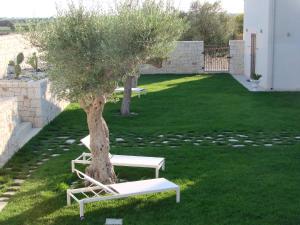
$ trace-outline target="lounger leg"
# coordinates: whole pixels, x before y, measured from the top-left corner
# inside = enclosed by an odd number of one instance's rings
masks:
[[[163,163],[162,167],[162,171],[165,171],[165,163]]]
[[[70,206],[71,204],[71,198],[68,191],[67,192],[67,205]]]
[[[71,161],[72,167],[72,174],[74,171],[75,167],[74,163],[75,164],[73,160]]]
[[[179,203],[180,201],[180,189],[177,189],[176,192],[176,202]]]
[[[81,200],[79,203],[80,209],[80,216],[81,220],[84,219],[84,204]]]
[[[156,168],[155,170],[155,174],[156,178],[159,178],[159,168]]]

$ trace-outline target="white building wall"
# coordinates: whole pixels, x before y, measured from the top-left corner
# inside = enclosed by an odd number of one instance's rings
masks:
[[[270,5],[272,0],[245,0],[245,7],[244,30],[245,52],[244,60],[245,64],[245,73],[246,77],[250,78],[251,64],[251,34],[255,33],[257,37],[256,64],[256,73],[263,75],[261,82],[261,87],[268,88],[268,60],[269,48],[271,48],[269,37],[271,31],[270,28],[270,17],[269,13]]]
[[[276,0],[275,9],[275,29],[274,52],[274,63],[273,82],[274,90],[285,90],[289,91],[296,90],[300,90],[300,0]]]

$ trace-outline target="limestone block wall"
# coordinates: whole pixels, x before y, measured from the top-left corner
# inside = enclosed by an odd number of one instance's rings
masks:
[[[25,57],[25,63],[27,58],[32,55],[33,52],[37,52],[37,50],[32,47],[29,42],[22,37],[22,35],[17,34],[13,34],[11,35],[6,35],[0,36],[0,79],[4,77],[7,73],[7,66],[9,61],[11,60],[15,60],[16,57],[18,53],[23,52],[23,53]],[[21,65],[25,67],[25,64]]]
[[[234,75],[243,75],[244,73],[244,41],[242,40],[232,40],[229,42],[230,50],[230,56],[231,56],[229,68],[230,68],[230,73]]]
[[[42,80],[36,81],[7,80],[0,80],[0,97],[17,97],[18,109],[20,117],[23,122],[30,122],[34,125],[32,127],[41,128],[48,123],[58,115],[69,103],[64,101],[59,101],[56,97],[51,94],[50,89],[50,84],[47,78]]]
[[[162,68],[157,68],[153,66],[149,65],[142,65],[140,69],[140,74],[192,74],[199,73],[203,72],[204,62],[204,55],[202,54],[204,50],[204,41],[178,41],[175,50],[170,53],[170,57],[164,62]]]
[[[18,114],[18,106],[17,99],[16,97],[13,97],[9,98],[0,98],[0,136],[1,134],[0,143],[0,156],[6,154],[8,150],[10,150],[15,151],[18,147],[16,140],[17,136],[17,128],[20,123],[20,118]]]

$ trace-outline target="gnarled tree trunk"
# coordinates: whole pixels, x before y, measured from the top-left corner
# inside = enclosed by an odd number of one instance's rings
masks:
[[[124,116],[130,116],[130,107],[132,91],[132,87],[134,78],[134,76],[127,76],[124,87],[124,93],[121,108],[121,115]]]
[[[92,155],[92,161],[90,166],[86,170],[86,174],[95,179],[105,184],[110,184],[116,182],[116,176],[112,165],[110,161],[109,154],[110,147],[109,144],[109,131],[106,123],[103,117],[103,113],[104,107],[106,100],[105,96],[96,97],[90,105],[85,105],[82,102],[81,105],[84,109],[87,114],[87,120],[89,129],[90,137],[90,147]]]

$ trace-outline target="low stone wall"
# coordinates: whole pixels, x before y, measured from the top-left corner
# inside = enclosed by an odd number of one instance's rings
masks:
[[[0,132],[1,136],[0,141],[0,156],[7,155],[9,151],[14,152],[18,149],[18,145],[16,140],[17,136],[17,128],[20,123],[20,119],[18,113],[18,105],[16,96],[11,98],[0,98]],[[2,159],[2,157],[0,157],[0,166],[5,163],[1,163]]]
[[[242,40],[232,40],[229,42],[230,50],[230,56],[231,56],[229,68],[230,68],[230,73],[234,75],[243,75],[244,73],[244,41]]]
[[[141,74],[189,74],[202,73],[204,65],[204,55],[202,54],[204,50],[204,41],[181,41],[176,43],[177,45],[174,51],[171,52],[169,59],[163,62],[162,68],[157,68],[153,66],[149,65],[142,65],[140,71]]]
[[[31,122],[35,128],[41,128],[44,126],[57,116],[68,104],[68,102],[60,101],[50,93],[50,85],[48,79],[44,79],[37,81],[31,81],[9,80],[0,80],[0,97],[15,97],[17,98],[19,114],[22,121],[25,122]]]

